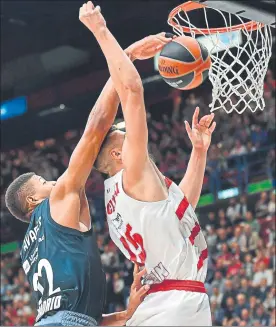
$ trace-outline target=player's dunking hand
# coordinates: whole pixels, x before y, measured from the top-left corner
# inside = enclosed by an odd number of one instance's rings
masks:
[[[146,37],[141,40],[136,42],[129,47],[128,46],[127,51],[130,51],[133,57],[133,59],[137,59],[141,60],[148,59],[154,57],[157,53],[161,51],[164,46],[168,43],[171,42],[174,36],[172,34],[163,32],[155,35],[151,35]]]
[[[129,303],[127,310],[127,320],[131,318],[131,317],[138,307],[142,302],[147,294],[148,291],[150,287],[149,285],[142,286],[141,279],[146,273],[146,269],[145,268],[140,271],[139,270],[139,266],[135,263],[133,274],[133,281],[130,294]]]
[[[215,129],[216,125],[216,122],[212,122],[214,118],[214,114],[206,115],[201,118],[199,122],[198,120],[199,114],[199,107],[197,107],[194,113],[192,120],[192,129],[189,124],[186,120],[185,123],[186,130],[194,148],[194,149],[198,150],[207,151],[210,145],[211,139],[212,134]]]
[[[88,3],[83,4],[79,11],[79,19],[94,35],[102,30],[106,28],[106,22],[101,12],[100,6],[98,6],[94,7],[93,3],[90,1],[86,2]]]

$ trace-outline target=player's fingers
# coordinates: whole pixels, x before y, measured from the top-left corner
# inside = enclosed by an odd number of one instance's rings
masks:
[[[173,38],[169,37],[161,36],[159,34],[158,39],[158,40],[164,43],[165,44],[166,44],[172,41]]]
[[[209,125],[207,126],[208,121],[209,117],[209,115],[206,115],[204,116],[200,119],[199,124],[200,126],[204,126],[209,127]]]
[[[175,38],[176,36],[174,34],[166,32],[165,35],[166,38]]]
[[[214,117],[214,113],[211,113],[208,117],[206,123],[208,124],[208,128],[210,126],[212,121],[213,121]]]
[[[192,122],[192,127],[195,127],[198,123],[199,111],[199,107],[196,107],[195,111],[193,115]]]
[[[79,12],[79,17],[81,17],[83,13],[83,7],[80,7]]]
[[[140,281],[141,278],[147,273],[146,268],[144,268],[136,275],[138,280]]]
[[[141,287],[137,293],[136,293],[139,298],[142,299],[146,296],[149,289],[150,289],[150,285],[146,285],[142,287]]]
[[[203,116],[200,120],[199,124],[201,125],[199,126],[203,126],[209,128],[214,117],[214,116],[213,112],[212,114]]]
[[[94,6],[92,2],[93,1],[88,1],[87,4],[87,10],[91,12],[94,8]]]
[[[139,265],[136,263],[134,263],[133,275],[134,279],[135,277],[139,272]]]
[[[101,10],[100,5],[99,7],[98,4],[94,10],[95,14],[97,14],[101,12]]]
[[[213,122],[210,128],[209,129],[209,130],[212,134],[213,132],[214,131],[216,126],[216,122]]]
[[[185,123],[185,127],[189,137],[191,136],[192,131],[190,126],[188,122],[187,121],[183,122]]]

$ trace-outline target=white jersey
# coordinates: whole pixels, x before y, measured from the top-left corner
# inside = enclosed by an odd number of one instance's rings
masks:
[[[124,191],[122,185],[123,170],[105,181],[105,203],[110,235],[113,241],[120,249],[129,260],[145,265],[146,269],[148,273],[145,280],[150,283],[161,283],[164,279],[179,280],[191,280],[204,282],[207,274],[207,260],[208,254],[206,242],[193,209],[178,186],[167,178],[165,179],[168,189],[168,199],[155,202],[145,202],[136,200],[127,195]],[[138,309],[134,315],[133,325],[143,325],[140,318],[135,320],[135,315],[149,300],[148,298],[156,296],[162,297],[169,295],[159,294],[169,292],[159,292],[155,294],[150,294]],[[145,325],[153,325],[162,321],[144,320]],[[205,294],[199,294],[193,293],[202,300],[202,296],[208,296]],[[176,326],[178,322],[169,319],[168,324],[174,322]],[[179,325],[183,325],[183,321],[179,321]],[[204,326],[207,322],[205,319]],[[151,315],[149,311],[147,315]],[[157,313],[153,312],[152,315]]]

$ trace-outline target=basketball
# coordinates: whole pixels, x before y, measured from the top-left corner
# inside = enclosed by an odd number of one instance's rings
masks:
[[[165,45],[160,54],[158,62],[158,67],[160,75],[161,75],[166,83],[175,88],[183,90],[189,90],[197,87],[207,78],[211,64],[211,60],[207,48],[192,37],[182,36],[176,38],[171,42]]]

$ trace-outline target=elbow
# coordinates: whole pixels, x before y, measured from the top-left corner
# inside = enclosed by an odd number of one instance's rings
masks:
[[[141,78],[140,77],[136,77],[136,78],[129,80],[125,85],[126,91],[132,93],[138,93],[142,94],[144,91],[144,90]]]

